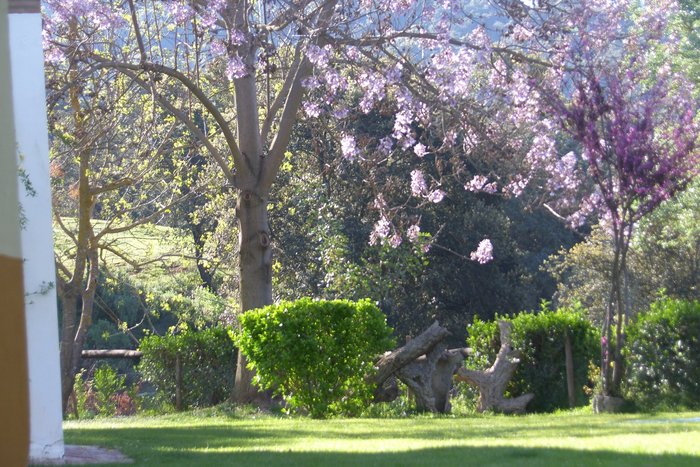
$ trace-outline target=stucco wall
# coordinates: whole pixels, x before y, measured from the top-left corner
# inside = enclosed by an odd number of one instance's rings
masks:
[[[3,421],[0,425],[0,466],[26,466],[29,440],[27,375],[21,256],[17,188],[17,169],[15,161],[15,150],[9,65],[7,3],[0,0],[0,295],[2,301],[0,307],[0,413]]]

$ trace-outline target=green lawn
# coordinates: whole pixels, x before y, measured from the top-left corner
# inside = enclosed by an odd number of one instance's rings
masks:
[[[464,418],[411,417],[398,419],[342,419],[320,420],[249,415],[244,417],[210,411],[157,417],[139,417],[65,422],[65,435],[67,444],[88,444],[117,448],[143,466],[186,466],[253,465],[257,466],[294,465],[362,466],[366,465],[417,466],[450,465],[507,466],[511,467],[552,465],[611,466],[618,467],[628,465],[638,467],[653,465],[684,466],[700,466],[700,413],[671,413],[651,415],[630,415],[598,416],[580,412],[549,415],[505,416],[476,416]]]

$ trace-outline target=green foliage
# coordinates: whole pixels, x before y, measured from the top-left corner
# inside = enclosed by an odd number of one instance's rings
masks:
[[[584,388],[589,382],[588,376],[590,363],[599,357],[600,334],[586,318],[584,310],[579,306],[550,311],[548,303],[544,302],[538,313],[523,312],[511,318],[497,317],[495,321],[485,322],[476,317],[468,329],[467,346],[474,350],[473,355],[467,359],[467,366],[477,368],[488,368],[494,361],[500,345],[497,319],[507,319],[513,323],[512,345],[521,352],[521,361],[508,387],[508,393],[515,395],[531,392],[536,396],[528,406],[528,411],[545,412],[568,408],[568,395],[566,375],[565,340],[567,335],[571,342],[577,405],[585,405],[588,401]]]
[[[179,354],[182,371],[182,401],[184,407],[202,407],[214,405],[226,399],[232,388],[235,370],[236,350],[230,338],[228,329],[224,327],[214,327],[202,330],[195,330],[182,326],[177,332],[162,336],[153,335],[143,338],[138,349],[144,353],[138,368],[144,380],[156,387],[157,397],[163,397],[174,404],[176,391],[176,363]]]
[[[639,314],[637,318],[627,329],[627,344],[624,350],[627,360],[627,368],[626,395],[641,407],[647,409],[654,409],[670,407],[681,407],[696,408],[700,407],[700,302],[663,298],[651,305],[649,311]]]
[[[119,391],[125,388],[125,375],[119,375],[110,365],[100,365],[94,372],[92,383],[92,388],[94,392],[96,405],[99,411],[99,415],[106,416],[114,415],[116,409],[111,398]]]
[[[335,414],[356,414],[371,401],[373,388],[364,380],[373,370],[373,362],[378,355],[392,346],[391,331],[382,312],[368,300],[352,302],[346,300],[320,301],[304,298],[293,302],[284,302],[244,313],[239,319],[241,328],[236,335],[236,343],[248,359],[250,367],[256,370],[256,382],[262,389],[272,389],[286,400],[289,409],[307,411],[313,418]]]
[[[74,405],[72,412],[79,418],[107,417],[118,415],[131,415],[136,412],[137,386],[128,387],[126,383],[126,375],[121,374],[114,368],[107,364],[102,364],[96,367],[91,378],[85,369],[76,374],[74,388],[75,400],[70,402]]]
[[[663,203],[654,211],[640,221],[633,235],[627,260],[627,270],[623,275],[626,301],[632,314],[647,309],[655,300],[661,289],[670,297],[688,300],[700,300],[700,208],[700,178],[674,198]],[[612,240],[605,230],[596,226],[586,240],[550,258],[545,267],[557,280],[559,286],[554,299],[559,306],[570,306],[580,301],[594,322],[601,324],[609,291],[609,277],[613,257]]]

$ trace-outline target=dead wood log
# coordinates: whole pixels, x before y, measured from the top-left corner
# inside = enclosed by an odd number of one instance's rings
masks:
[[[462,364],[467,353],[467,349],[457,349],[447,350],[441,342],[425,355],[420,357],[397,371],[397,377],[409,387],[415,398],[417,410],[444,413],[449,412],[451,407],[449,399],[454,375],[456,371]]]
[[[428,329],[402,347],[391,352],[385,353],[376,364],[377,371],[371,380],[380,387],[389,377],[395,374],[397,370],[405,366],[419,357],[428,353],[436,345],[451,333],[445,328],[441,327],[436,320]]]
[[[425,331],[402,347],[386,354],[377,363],[377,371],[371,380],[378,386],[375,392],[375,401],[380,402],[394,400],[398,395],[398,389],[396,383],[397,377],[408,386],[416,398],[416,405],[419,410],[444,413],[450,411],[449,395],[452,385],[453,375],[468,353],[468,349],[457,349],[447,350],[441,341],[449,335],[449,331],[440,326],[437,320]]]
[[[505,321],[499,321],[501,346],[494,364],[488,369],[481,371],[471,370],[464,368],[459,368],[455,376],[456,379],[478,387],[480,395],[477,404],[477,411],[482,412],[489,410],[494,410],[505,413],[523,413],[528,402],[535,396],[531,394],[526,394],[510,399],[503,398],[506,387],[513,375],[519,362],[520,352],[512,347],[510,335],[512,330],[512,323]]]
[[[142,357],[142,351],[123,349],[99,349],[97,350],[82,350],[81,355],[82,358],[91,358],[95,359],[106,358],[126,358],[137,359]]]

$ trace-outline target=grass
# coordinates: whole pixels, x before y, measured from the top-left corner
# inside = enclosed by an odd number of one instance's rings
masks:
[[[223,410],[211,410],[155,417],[137,417],[65,422],[65,443],[97,445],[119,449],[141,466],[216,466],[225,465],[270,467],[278,465],[293,466],[328,465],[333,467],[362,465],[385,466],[461,465],[498,466],[540,466],[544,465],[579,466],[700,466],[700,413],[670,413],[650,415],[594,415],[582,411],[545,415],[510,416],[488,415],[463,418],[419,416],[389,419],[344,419],[314,420],[306,418],[285,418]]]

